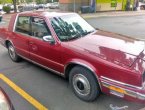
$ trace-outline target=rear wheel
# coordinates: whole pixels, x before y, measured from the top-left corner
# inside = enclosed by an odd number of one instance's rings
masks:
[[[100,90],[98,82],[97,83],[96,79],[92,73],[93,72],[91,72],[87,69],[83,67],[79,66],[75,67],[71,70],[69,77],[69,80],[71,87],[73,90],[76,96],[80,98],[81,100],[88,101],[93,101],[99,96],[100,92]]]
[[[10,43],[8,43],[8,51],[9,55],[12,60],[12,61],[17,62],[21,61],[20,60],[20,58],[15,51],[15,50],[14,46]]]

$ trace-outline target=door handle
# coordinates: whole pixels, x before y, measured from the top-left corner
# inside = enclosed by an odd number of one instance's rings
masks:
[[[34,51],[38,51],[38,47],[37,46],[33,46],[30,48]]]

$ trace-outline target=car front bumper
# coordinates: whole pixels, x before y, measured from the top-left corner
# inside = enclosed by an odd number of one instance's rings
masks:
[[[126,98],[124,99],[140,102],[145,103],[145,85],[144,83],[143,87],[130,87],[127,85],[126,85],[119,83],[115,82],[115,84],[112,80],[104,79],[106,78],[101,78],[102,92],[108,93],[122,98]]]

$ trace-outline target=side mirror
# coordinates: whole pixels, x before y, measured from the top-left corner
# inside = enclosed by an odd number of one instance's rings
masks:
[[[54,44],[55,42],[52,36],[50,35],[46,36],[43,36],[43,41],[48,42],[51,44]]]

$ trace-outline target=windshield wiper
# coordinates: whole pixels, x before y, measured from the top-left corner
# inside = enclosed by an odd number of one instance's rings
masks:
[[[88,31],[87,34],[93,33],[94,31],[93,29],[92,31]]]
[[[83,35],[87,35],[95,31],[96,30],[91,30],[93,31],[90,31],[82,33]]]
[[[77,34],[71,37],[67,38],[68,41],[76,39],[82,37],[81,34],[77,33]]]

